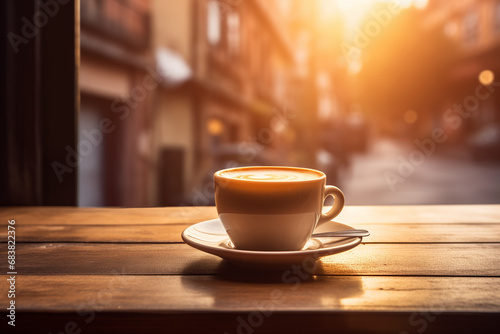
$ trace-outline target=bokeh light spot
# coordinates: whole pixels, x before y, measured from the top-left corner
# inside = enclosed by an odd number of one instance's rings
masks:
[[[481,71],[478,77],[478,79],[481,84],[486,86],[492,84],[495,78],[495,77],[494,73],[490,70],[484,70],[482,71]]]
[[[403,117],[404,121],[408,124],[412,124],[416,122],[418,118],[417,112],[413,110],[409,110],[405,112]]]
[[[213,118],[208,121],[207,127],[209,134],[213,136],[217,136],[221,134],[223,131],[223,126],[224,128],[222,121],[216,118]]]

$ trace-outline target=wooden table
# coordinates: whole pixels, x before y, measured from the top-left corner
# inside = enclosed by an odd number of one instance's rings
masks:
[[[1,291],[0,300],[2,333],[67,333],[113,333],[186,332],[249,333],[272,332],[303,333],[310,332],[395,333],[467,333],[494,332],[500,328],[500,205],[473,205],[469,206],[395,206],[347,207],[336,220],[358,228],[368,229],[373,234],[351,251],[321,259],[313,275],[302,272],[291,282],[283,283],[282,272],[249,271],[232,266],[219,258],[192,248],[182,242],[180,234],[188,225],[216,217],[215,207],[122,209],[99,209],[38,207],[1,209]],[[15,220],[16,249],[15,284],[16,328],[7,325],[6,309],[9,305],[7,273],[7,222],[10,218]]]

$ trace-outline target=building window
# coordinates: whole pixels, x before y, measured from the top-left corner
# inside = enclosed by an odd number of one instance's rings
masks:
[[[236,55],[239,53],[240,41],[240,19],[238,13],[235,10],[227,14],[227,32],[228,50],[231,55]]]
[[[217,1],[213,0],[208,2],[207,7],[207,36],[208,42],[212,45],[216,45],[220,42],[221,38],[221,19],[222,19],[219,5],[218,5]]]
[[[478,42],[479,38],[479,15],[476,10],[472,10],[467,12],[463,20],[463,42],[464,46],[473,46]]]
[[[497,2],[496,0],[494,11],[494,23],[495,31],[500,34],[500,0],[498,0]]]

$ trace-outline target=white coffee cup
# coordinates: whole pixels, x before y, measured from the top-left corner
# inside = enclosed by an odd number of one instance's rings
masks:
[[[325,174],[317,170],[295,167],[259,166],[257,167],[240,167],[217,171],[214,175],[215,191],[215,201],[220,220],[232,242],[237,249],[267,251],[290,251],[302,249],[310,238],[315,228],[320,225],[331,220],[340,213],[344,205],[345,199],[341,190],[333,186],[327,186]],[[334,204],[328,212],[322,213],[325,198],[331,195],[334,199]]]

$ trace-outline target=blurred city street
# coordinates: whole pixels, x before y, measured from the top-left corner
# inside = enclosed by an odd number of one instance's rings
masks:
[[[384,174],[389,170],[397,175],[400,162],[399,157],[407,158],[414,147],[393,140],[383,139],[373,142],[367,153],[363,155],[357,155],[352,158],[351,170],[343,174],[339,185],[346,194],[346,205],[433,204],[481,204],[496,203],[500,197],[500,171],[498,162],[473,162],[465,151],[438,152],[426,158],[420,166],[416,166],[414,172],[410,176],[403,178],[404,182],[395,182],[393,192]]]
[[[361,0],[196,0],[176,1],[154,0],[81,0],[78,142],[71,154],[83,156],[78,167],[78,206],[188,206],[213,205],[213,172],[228,167],[258,165],[298,166],[323,170],[331,183],[339,185],[346,193],[348,205],[392,204],[453,204],[496,203],[500,202],[500,164],[485,161],[500,161],[500,0],[425,1]],[[412,142],[418,138],[441,143],[436,151],[425,157]],[[59,181],[73,166],[62,166],[54,174]],[[411,157],[424,159],[409,166]]]

